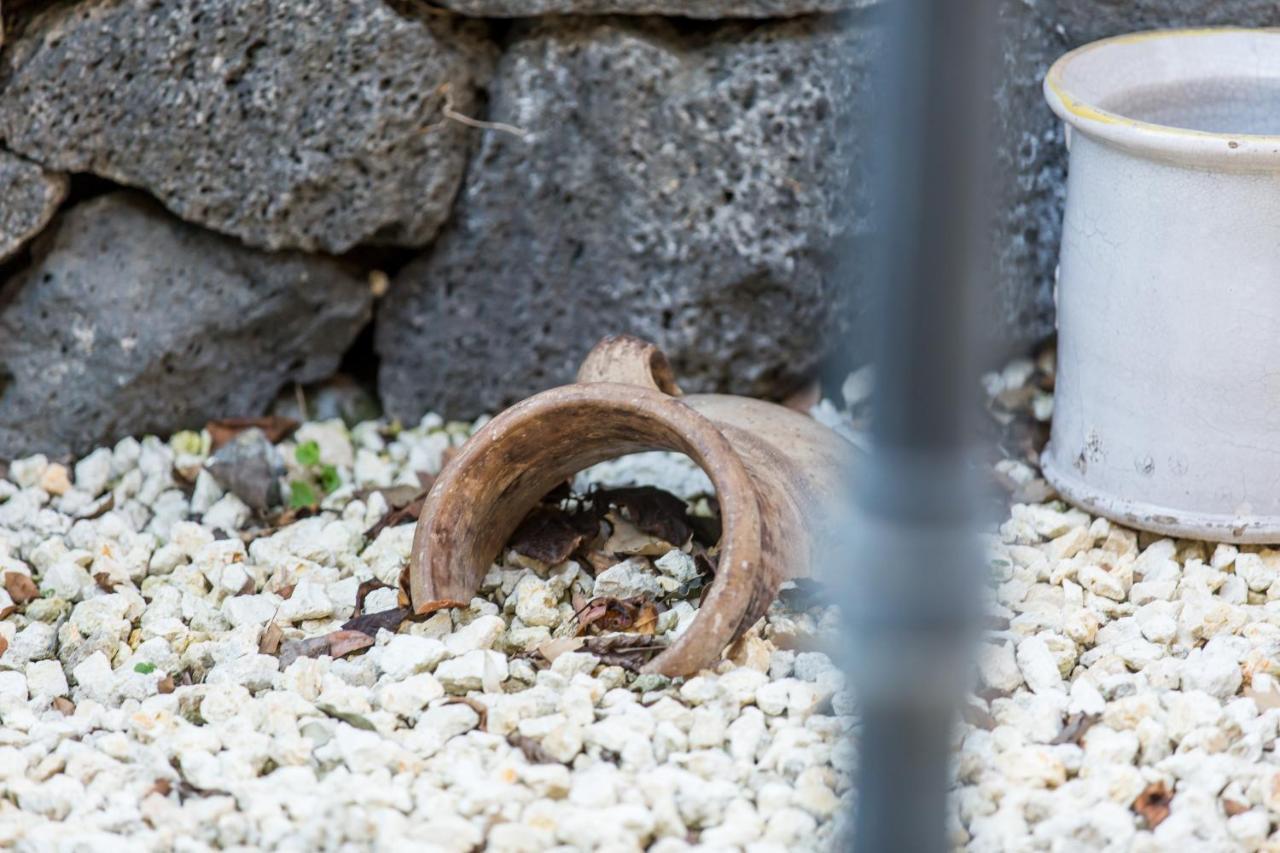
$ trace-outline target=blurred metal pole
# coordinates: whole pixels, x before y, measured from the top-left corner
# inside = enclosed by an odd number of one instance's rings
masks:
[[[856,478],[854,531],[845,599],[849,631],[849,668],[861,715],[854,843],[857,851],[940,851],[946,849],[945,814],[951,734],[971,670],[970,657],[980,624],[984,562],[976,539],[977,491],[967,459],[973,438],[969,418],[978,411],[978,294],[987,288],[983,268],[990,253],[991,146],[989,125],[993,55],[987,48],[996,22],[988,0],[888,0],[886,39],[878,84],[884,112],[871,132],[879,255],[872,269],[875,294],[876,384],[872,425],[873,453]]]

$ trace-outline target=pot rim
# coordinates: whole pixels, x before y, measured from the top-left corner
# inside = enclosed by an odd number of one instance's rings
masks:
[[[1044,95],[1051,109],[1067,124],[1091,137],[1149,157],[1193,165],[1229,168],[1280,168],[1280,134],[1251,134],[1204,131],[1134,119],[1106,109],[1072,92],[1068,73],[1071,67],[1094,54],[1123,46],[1180,39],[1202,39],[1244,35],[1277,39],[1276,49],[1280,51],[1280,27],[1250,28],[1243,26],[1155,30],[1121,35],[1092,42],[1066,53],[1051,66],[1044,79]]]

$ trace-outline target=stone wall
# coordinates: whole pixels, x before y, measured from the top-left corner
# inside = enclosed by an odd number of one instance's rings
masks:
[[[877,0],[60,0],[5,0],[0,91],[0,459],[29,451],[74,452],[137,431],[167,432],[215,417],[257,414],[284,388],[326,377],[357,340],[389,415],[412,421],[431,408],[459,418],[493,410],[570,377],[581,355],[604,333],[628,331],[654,339],[670,354],[686,388],[778,396],[813,376],[825,351],[848,340],[842,295],[857,300],[858,242],[868,238],[861,139],[875,107],[866,72],[879,42]],[[1059,130],[1040,98],[1039,81],[1050,60],[1074,44],[1128,29],[1182,23],[1277,23],[1276,4],[1259,0],[1002,0],[1000,27],[1005,79],[996,96],[1004,140],[999,158],[1016,196],[1002,208],[993,293],[1000,337],[1012,350],[1048,336],[1064,169]]]

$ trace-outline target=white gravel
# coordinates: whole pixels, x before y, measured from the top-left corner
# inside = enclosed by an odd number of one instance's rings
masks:
[[[528,570],[495,570],[472,606],[378,634],[376,646],[347,659],[299,658],[281,672],[275,656],[258,653],[263,629],[274,620],[291,640],[328,633],[352,615],[358,584],[373,577],[395,586],[408,554],[413,526],[389,527],[370,543],[363,535],[387,510],[381,494],[357,498],[366,488],[417,484],[415,471],[438,471],[444,450],[463,441],[470,428],[430,417],[390,438],[373,422],[349,431],[337,422],[306,424],[294,438],[315,441],[344,484],[323,500],[324,511],[244,545],[252,512],[204,471],[209,436],[132,439],[93,452],[69,468],[37,456],[13,463],[0,483],[0,573],[33,577],[41,595],[0,622],[0,848],[84,851],[242,849],[412,850],[689,849],[776,851],[828,848],[848,799],[853,750],[844,742],[852,706],[840,675],[817,646],[836,624],[833,610],[790,613],[779,604],[718,669],[681,682],[631,675],[588,654],[566,652],[541,671],[520,653],[546,640],[567,616],[564,595],[578,575],[576,567],[556,567],[544,578]],[[997,833],[1007,832],[1014,801],[995,778],[958,797]],[[1184,728],[1207,743],[1195,714],[1245,723],[1252,718],[1205,693],[1205,710],[1188,706]],[[619,591],[687,577],[691,566],[671,555],[658,577],[616,572]],[[1007,735],[970,735],[965,755],[1013,751],[1015,728]],[[666,467],[667,482],[698,484],[687,463],[645,457],[645,470]],[[683,601],[659,622],[661,630],[680,631],[693,612]],[[394,591],[371,594],[368,611],[394,605]],[[542,750],[540,764],[511,742],[515,734]],[[1065,695],[1060,685],[1037,699],[1037,714]],[[279,445],[292,474],[297,470],[292,439]],[[602,470],[625,481],[626,462]],[[1118,701],[1118,686],[1106,680],[1103,694]],[[1004,758],[1011,778],[1028,771]],[[1060,641],[1037,658],[1066,653]],[[1225,644],[1214,656],[1241,651]],[[12,602],[0,591],[0,613]]]
[[[953,844],[972,851],[1227,851],[1280,850],[1280,757],[1276,752],[1280,702],[1280,551],[1164,538],[1130,530],[1056,502],[1014,505],[990,543],[995,627],[986,636],[979,662],[980,682],[957,738],[950,822]],[[1031,373],[1025,361],[986,378],[989,394],[1016,394]],[[1010,487],[1036,490],[1039,472],[1025,463],[1007,460],[996,466]],[[1052,404],[1040,393],[1021,396],[1038,421],[1048,419]]]

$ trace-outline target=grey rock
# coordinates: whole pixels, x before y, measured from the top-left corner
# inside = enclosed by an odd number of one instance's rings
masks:
[[[315,381],[334,372],[343,353],[369,318],[372,298],[367,285],[335,261],[292,253],[265,253],[174,219],[145,197],[121,191],[91,200],[62,213],[32,245],[32,265],[6,283],[0,304],[0,458],[38,452],[82,452],[125,436],[198,427],[212,418],[261,414],[285,383]]]
[[[782,18],[814,13],[826,13],[874,5],[880,0],[692,0],[573,0],[436,0],[436,4],[460,14],[493,17],[522,17],[551,14],[591,14],[668,15],[702,19],[739,18]]]
[[[9,258],[42,229],[53,216],[67,192],[68,183],[65,175],[47,171],[38,165],[14,154],[0,150],[0,223],[0,261]]]
[[[999,171],[1010,178],[1010,198],[1001,211],[997,225],[994,305],[1005,344],[1021,350],[1052,334],[1054,326],[1053,286],[1065,196],[1066,158],[1061,125],[1044,102],[1040,85],[1050,65],[1064,52],[1099,38],[1148,29],[1226,25],[1280,26],[1280,5],[1270,0],[1003,0],[999,9],[1003,80],[995,95],[1000,143],[997,151]]]
[[[864,179],[853,126],[875,37],[822,17],[759,25],[725,24],[681,32],[658,19],[579,18],[542,20],[515,32],[492,83],[490,118],[522,128],[526,135],[486,130],[472,159],[454,218],[430,252],[410,263],[395,279],[378,316],[379,388],[389,414],[412,421],[430,407],[454,417],[492,411],[533,392],[571,380],[582,356],[604,334],[629,331],[664,348],[685,390],[723,390],[761,395],[785,394],[810,374],[839,331],[841,280],[828,263],[845,235],[848,188]]]
[[[0,59],[0,134],[9,148],[50,168],[90,172],[151,192],[182,218],[238,237],[254,246],[344,251],[361,242],[427,244],[446,217],[463,172],[470,129],[442,114],[447,98],[460,115],[476,111],[475,85],[486,77],[491,48],[478,25],[431,13],[424,2],[393,6],[381,0],[118,0],[106,3],[54,3],[15,32]]]
[[[252,509],[262,512],[281,503],[280,479],[285,472],[284,462],[276,448],[261,429],[251,428],[240,433],[215,453],[207,464],[208,471],[218,483],[239,498]]]

